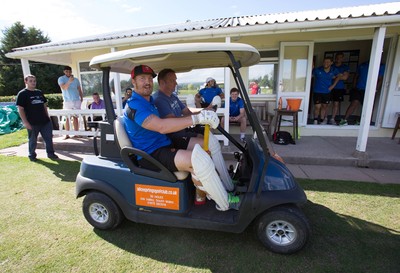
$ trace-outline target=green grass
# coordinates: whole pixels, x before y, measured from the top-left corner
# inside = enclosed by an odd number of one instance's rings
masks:
[[[278,255],[265,250],[255,237],[251,228],[240,234],[163,227],[137,224],[126,221],[114,231],[102,231],[93,229],[84,219],[81,209],[82,199],[75,199],[75,177],[79,170],[79,162],[40,160],[36,163],[29,162],[27,158],[0,156],[0,178],[0,272],[242,272],[379,272],[390,273],[399,272],[400,232],[400,185],[385,185],[344,181],[322,181],[300,180],[310,200],[304,208],[313,229],[311,240],[302,251],[293,255]]]
[[[10,147],[18,146],[27,142],[28,142],[28,134],[26,129],[22,129],[20,130],[10,134],[0,135],[0,149],[4,149]]]

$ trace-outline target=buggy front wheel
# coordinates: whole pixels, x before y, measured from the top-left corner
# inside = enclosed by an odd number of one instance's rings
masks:
[[[267,211],[258,218],[256,222],[256,232],[259,239],[266,248],[276,253],[285,254],[294,253],[302,249],[308,240],[310,233],[310,229],[308,221],[303,212],[298,208],[294,206],[286,206],[284,207],[278,207]]]

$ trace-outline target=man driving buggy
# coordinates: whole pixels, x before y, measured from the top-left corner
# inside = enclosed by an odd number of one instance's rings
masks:
[[[209,125],[213,128],[217,128],[219,123],[218,115],[213,111],[203,110],[198,114],[181,117],[167,118],[161,119],[158,111],[154,104],[153,99],[151,95],[153,91],[153,79],[157,76],[149,66],[143,65],[138,65],[131,71],[132,83],[135,90],[127,103],[128,107],[125,108],[124,115],[125,129],[133,146],[149,154],[173,172],[180,171],[186,171],[191,173],[193,182],[195,187],[205,192],[209,198],[215,200],[217,209],[223,211],[230,209],[238,209],[240,204],[239,196],[228,193],[217,172],[214,164],[211,158],[202,148],[203,138],[191,137],[185,138],[182,142],[173,144],[171,140],[166,134],[178,131],[190,126],[200,124]],[[154,168],[152,164],[139,156],[138,161],[141,167],[150,169]],[[225,180],[225,184],[229,183]]]

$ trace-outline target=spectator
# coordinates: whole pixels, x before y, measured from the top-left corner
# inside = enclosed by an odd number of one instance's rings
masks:
[[[128,99],[132,96],[132,88],[128,88],[130,87],[126,88],[125,93],[125,95],[123,99],[122,100],[122,108],[124,109]]]
[[[102,100],[97,92],[96,92],[92,94],[93,101],[90,107],[92,109],[105,109],[105,104],[103,100]]]
[[[105,104],[104,100],[102,100],[97,92],[96,92],[92,94],[93,101],[89,106],[90,109],[105,109]],[[103,120],[101,116],[95,116],[93,119],[93,121],[99,121]],[[91,121],[90,117],[89,116],[89,121]]]
[[[46,104],[47,100],[41,91],[36,88],[36,77],[33,75],[27,75],[24,79],[26,87],[17,94],[16,103],[18,107],[18,111],[24,125],[28,132],[28,138],[29,142],[28,146],[29,152],[28,156],[31,162],[37,160],[36,148],[37,146],[37,137],[40,132],[45,142],[46,150],[48,158],[54,159],[58,159],[58,157],[54,151],[52,136],[52,124],[48,112]]]
[[[333,102],[332,116],[330,122],[332,124],[336,125],[336,120],[335,120],[337,113],[338,115],[340,103],[344,100],[344,95],[346,92],[345,84],[344,81],[348,80],[349,72],[349,66],[343,63],[344,54],[341,52],[337,52],[335,58],[335,63],[332,67],[336,68],[341,75],[335,87],[331,92],[332,95],[331,98]]]
[[[205,108],[209,107],[213,100],[215,96],[219,96],[222,100],[224,98],[224,94],[221,89],[216,83],[215,79],[209,76],[206,80],[206,86],[202,89],[196,94],[195,99],[196,107],[199,108]]]
[[[364,99],[366,86],[368,75],[369,61],[367,61],[358,66],[356,77],[354,81],[354,87],[350,93],[350,102],[351,102],[346,111],[344,119],[341,120],[339,124],[340,126],[344,126],[348,125],[348,119],[361,103],[362,106]],[[377,89],[380,90],[384,73],[385,67],[382,63],[379,69],[377,85]],[[359,121],[356,121],[355,125],[359,125]]]
[[[63,98],[63,109],[70,110],[81,109],[81,104],[83,100],[83,92],[79,80],[72,75],[72,68],[68,66],[64,66],[64,75],[58,78],[58,83],[61,89]],[[77,132],[79,128],[78,119],[75,115],[72,118],[73,125],[73,129]],[[70,130],[70,126],[69,119],[67,118],[65,127],[68,132]],[[70,138],[66,134],[65,139]]]
[[[339,73],[336,69],[332,67],[333,62],[331,58],[324,58],[323,65],[313,70],[313,75],[315,79],[313,94],[314,106],[314,124],[319,124],[319,120],[323,124],[327,124],[327,108],[330,102],[331,98],[331,91],[336,85],[340,78],[338,77]]]
[[[245,140],[245,135],[247,123],[247,120],[245,112],[243,100],[239,97],[239,90],[236,88],[232,88],[230,91],[230,101],[229,118],[229,122],[239,123],[240,125],[240,138],[243,143]],[[221,121],[221,126],[223,127],[224,122],[224,118],[222,118]]]
[[[251,89],[251,94],[253,95],[260,94],[261,92],[261,88],[259,86],[257,81],[256,81],[252,82],[252,83],[250,87]]]

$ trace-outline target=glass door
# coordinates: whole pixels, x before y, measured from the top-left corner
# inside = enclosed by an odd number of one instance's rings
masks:
[[[312,74],[312,62],[314,42],[283,42],[280,44],[279,67],[277,99],[277,106],[281,97],[282,99],[282,108],[287,107],[287,103],[286,99],[301,99],[300,109],[303,111],[298,115],[299,121],[299,125],[306,125],[307,121],[309,103],[311,78]]]

